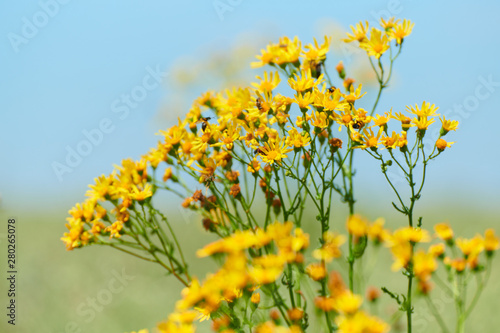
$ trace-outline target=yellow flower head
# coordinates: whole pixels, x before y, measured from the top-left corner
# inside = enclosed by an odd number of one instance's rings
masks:
[[[358,237],[362,237],[366,235],[367,235],[368,229],[368,221],[364,218],[357,214],[356,214],[349,216],[347,219],[347,228],[348,232],[354,236]]]
[[[440,118],[442,124],[441,135],[442,136],[446,135],[449,131],[456,131],[456,130],[458,127],[458,121],[452,120],[445,120],[447,119],[443,116],[444,117]]]
[[[373,56],[377,59],[379,59],[383,53],[384,53],[388,50],[390,46],[388,37],[384,34],[377,28],[372,28],[370,34],[370,39],[365,39],[360,43],[360,47],[366,51],[369,56]]]
[[[434,231],[435,229],[436,234],[439,238],[443,240],[448,241],[453,239],[453,231],[449,225],[450,224],[444,223],[439,223],[434,226]]]
[[[439,138],[436,142],[436,148],[440,151],[442,151],[446,149],[446,148],[450,148],[453,143],[454,145],[454,142],[448,142],[441,138]]]
[[[264,71],[264,78],[259,77],[261,76],[256,76],[256,78],[261,82],[257,83],[252,83],[252,87],[253,86],[260,92],[265,94],[266,93],[270,92],[276,88],[279,84],[280,82],[280,78],[278,72],[273,73],[271,72],[268,76],[268,71]]]
[[[324,260],[330,262],[332,259],[340,257],[341,253],[340,247],[345,241],[345,236],[333,233],[333,232],[328,231],[323,234],[324,242],[322,247],[313,251],[313,257],[319,260]]]
[[[315,45],[311,44],[304,46],[304,49],[308,51],[303,51],[303,55],[306,60],[309,61],[316,63],[320,63],[326,59],[326,54],[328,53],[330,44],[332,39],[331,36],[329,39],[326,35],[324,38],[324,43],[320,46],[319,46],[317,41],[314,37],[314,44]]]
[[[386,136],[384,135],[380,140],[384,147],[388,149],[393,149],[396,147],[399,140],[399,136],[394,130],[392,133],[392,136]]]
[[[457,238],[456,243],[464,255],[466,257],[470,255],[478,254],[482,252],[484,249],[484,242],[483,238],[479,235],[477,235],[473,238],[469,239],[459,238]]]
[[[375,126],[383,127],[387,126],[388,121],[392,118],[393,118],[392,112],[392,108],[391,111],[387,112],[385,112],[383,116],[376,114],[375,118],[373,119]]]
[[[288,82],[291,88],[299,93],[305,91],[309,90],[317,86],[322,83],[323,79],[323,75],[322,74],[316,79],[311,76],[311,69],[307,70],[303,70],[299,73],[295,73],[293,78],[289,78]]]
[[[306,273],[309,277],[315,281],[323,280],[326,276],[326,269],[324,264],[322,263],[315,263],[308,265],[306,268]]]
[[[338,326],[338,330],[341,332],[364,333],[384,333],[389,332],[390,326],[378,318],[376,317],[367,315],[364,311],[359,311],[352,315],[346,316],[343,315],[336,317],[335,321]]]
[[[295,99],[294,101],[298,104],[300,109],[310,109],[310,105],[314,103],[315,98],[315,94],[312,93],[314,92],[308,92],[303,94],[299,93],[295,95]]]
[[[251,67],[261,67],[261,66],[274,64],[281,65],[288,63],[294,63],[298,61],[302,50],[301,43],[298,39],[299,38],[295,36],[293,40],[287,37],[281,37],[278,44],[271,44],[267,46],[265,50],[261,50],[261,55],[256,56],[259,61],[251,63]]]
[[[275,140],[270,140],[263,145],[265,146],[260,148],[259,155],[264,163],[274,164],[275,162],[280,164],[283,159],[287,157],[287,153],[294,150],[288,146],[285,139],[279,139],[279,138]]]
[[[347,33],[347,38],[343,40],[344,42],[349,43],[353,41],[357,41],[360,42],[364,41],[367,37],[366,36],[369,26],[368,21],[366,21],[364,26],[362,22],[357,23],[355,27],[351,25],[350,27],[352,31],[352,34]]]
[[[438,243],[440,244],[435,244],[429,247],[428,252],[429,253],[436,257],[441,257],[444,255],[445,251],[445,245],[442,243]]]
[[[380,22],[380,24],[384,30],[388,31],[394,27],[395,25],[399,23],[400,19],[395,20],[395,17],[392,17],[386,21],[383,17],[381,17]]]
[[[325,112],[321,112],[315,111],[317,112],[313,112],[311,117],[310,118],[311,125],[317,127],[321,129],[327,128],[329,124],[328,117],[328,116]]]
[[[361,296],[354,294],[349,290],[345,290],[345,291],[336,297],[335,298],[335,310],[341,313],[346,314],[352,314],[356,313],[359,309],[361,305],[363,300]]]
[[[368,237],[377,243],[381,243],[384,242],[390,238],[390,233],[383,227],[386,221],[382,218],[377,218],[368,228],[368,232],[367,230]]]
[[[428,254],[421,250],[414,254],[413,261],[413,271],[415,275],[419,280],[426,281],[430,278],[431,274],[437,269],[437,264],[432,253]]]
[[[286,138],[286,142],[287,146],[292,147],[299,148],[304,147],[309,145],[311,140],[309,134],[305,131],[301,133],[299,133],[297,129],[293,127],[288,131],[288,135],[290,135]]]
[[[495,236],[495,233],[493,229],[488,229],[485,231],[484,246],[484,247],[487,252],[491,252],[496,250],[500,248],[500,242],[499,238]]]
[[[404,19],[402,23],[399,23],[395,25],[392,29],[388,31],[388,33],[391,39],[396,39],[396,44],[400,44],[402,43],[404,38],[411,34],[414,24],[410,20]]]
[[[436,107],[433,103],[432,105],[428,102],[423,101],[422,105],[420,108],[417,103],[415,106],[406,106],[408,112],[416,115],[418,118],[423,117],[436,116],[440,116],[436,112],[439,108],[440,107]]]

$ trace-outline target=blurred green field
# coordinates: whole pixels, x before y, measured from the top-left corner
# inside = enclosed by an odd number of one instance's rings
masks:
[[[49,333],[78,332],[128,332],[144,328],[152,328],[169,314],[180,294],[181,284],[171,277],[166,277],[161,267],[148,263],[106,247],[94,246],[68,252],[59,238],[65,230],[66,208],[54,209],[50,212],[1,211],[3,229],[8,216],[17,218],[18,258],[18,275],[17,320],[15,328],[7,324],[4,313],[0,328],[0,332],[26,332]],[[497,332],[500,325],[500,320],[497,316],[500,292],[500,260],[497,254],[490,282],[468,323],[468,331],[481,332]],[[469,236],[492,226],[499,235],[499,217],[492,211],[468,209],[443,212],[442,207],[429,207],[423,209],[426,216],[434,216],[437,223],[448,217],[458,233]],[[180,216],[170,218],[186,248],[186,252],[193,274],[202,278],[207,271],[216,267],[209,259],[198,259],[194,254],[196,249],[214,239],[203,231],[196,216],[191,215],[188,220]],[[387,250],[382,249],[369,284],[384,284],[394,290],[404,291],[405,280],[400,273],[389,272],[390,256]],[[418,302],[415,317],[415,332],[439,332],[436,322],[427,310],[423,311]],[[387,217],[389,227],[394,227],[402,218],[391,212],[384,212],[381,208],[374,207],[364,213],[372,217],[381,215]],[[436,288],[440,306],[447,321],[453,321],[454,303],[448,300]],[[318,236],[313,219],[305,228],[311,233],[311,242],[314,247]],[[6,288],[6,278],[1,278],[1,301],[4,309],[7,301]],[[381,314],[396,307],[383,295],[383,306],[378,310]],[[6,267],[6,257],[2,252],[1,267]],[[5,237],[1,237],[2,249],[6,248]],[[200,331],[208,331],[208,325],[201,325]],[[344,226],[341,219],[333,223]],[[117,276],[126,276],[120,281]],[[92,307],[93,299],[96,307]]]

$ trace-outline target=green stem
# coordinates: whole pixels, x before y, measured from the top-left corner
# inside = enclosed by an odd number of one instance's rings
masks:
[[[425,298],[425,299],[428,305],[431,309],[434,316],[439,325],[440,326],[443,333],[449,333],[449,331],[443,319],[439,313],[438,309],[437,309],[432,301],[428,295],[426,293]]]

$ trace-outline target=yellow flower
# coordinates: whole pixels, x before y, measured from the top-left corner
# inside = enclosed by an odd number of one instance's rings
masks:
[[[340,257],[341,253],[340,247],[345,241],[345,236],[333,233],[333,232],[328,231],[323,234],[324,243],[322,247],[313,251],[313,257],[319,260],[324,260],[330,262],[332,259]]]
[[[379,59],[383,53],[385,53],[389,48],[389,41],[386,35],[382,35],[382,32],[378,29],[372,27],[370,34],[370,39],[365,39],[360,43],[360,47],[366,51],[369,56],[375,56],[376,59]]]
[[[314,102],[315,96],[312,92],[308,92],[304,94],[299,93],[295,95],[295,99],[294,101],[298,104],[300,109],[310,109],[310,104],[312,104]]]
[[[377,135],[374,134],[372,129],[371,128],[365,129],[363,130],[363,134],[362,136],[358,138],[356,137],[352,137],[352,139],[361,143],[362,144],[354,147],[355,148],[363,148],[361,149],[371,148],[376,149],[378,146],[380,137],[383,132],[383,128],[381,127],[378,132]],[[354,130],[351,134],[355,133]]]
[[[461,238],[457,238],[456,243],[466,258],[470,255],[478,254],[484,250],[484,242],[483,238],[479,235],[477,235],[474,238],[468,239]]]
[[[392,136],[383,136],[380,140],[380,141],[384,146],[385,148],[389,149],[393,149],[396,147],[399,140],[399,136],[394,130],[392,133]]]
[[[407,133],[406,131],[402,131],[397,141],[396,146],[397,146],[401,149],[406,147],[408,143],[407,137]]]
[[[260,164],[258,160],[254,158],[253,159],[250,163],[247,168],[247,171],[253,173],[258,172],[260,169]]]
[[[345,101],[349,103],[353,103],[357,100],[363,97],[366,93],[367,92],[365,92],[361,94],[362,85],[360,84],[355,91],[352,85],[351,85],[350,89],[349,94],[345,96]]]
[[[395,114],[394,119],[396,119],[400,121],[401,123],[402,129],[406,131],[407,130],[412,126],[411,123],[411,118],[407,117],[407,116],[400,112]]]
[[[391,268],[392,270],[396,271],[402,268],[406,268],[410,262],[412,258],[412,250],[410,242],[414,243],[425,242],[430,241],[430,237],[427,231],[419,228],[405,227],[396,230],[393,234],[388,243],[388,245],[391,249],[391,251],[395,260]]]
[[[413,118],[412,123],[416,125],[419,130],[423,130],[424,131],[428,129],[428,125],[429,127],[435,120],[434,118],[430,118],[423,116],[418,118]]]
[[[496,250],[500,248],[500,242],[499,238],[495,236],[495,233],[493,229],[488,229],[485,231],[484,246],[484,247],[487,252],[491,252]]]
[[[271,44],[267,46],[265,50],[261,50],[261,55],[257,55],[258,62],[252,62],[251,65],[253,67],[260,67],[265,65],[272,64],[282,65],[288,63],[293,63],[298,62],[301,51],[301,43],[298,39],[298,37],[294,37],[293,41],[287,37],[281,37],[278,44]]]
[[[298,132],[296,128],[291,128],[288,132],[288,137],[286,138],[286,142],[287,146],[292,147],[299,148],[304,147],[309,145],[311,140],[308,132],[305,131],[301,133]]]
[[[309,277],[315,281],[323,280],[326,276],[326,269],[324,264],[322,263],[315,263],[308,265],[306,268],[306,273]]]
[[[201,183],[205,183],[207,184],[213,180],[217,166],[215,159],[204,157],[200,164],[195,164],[197,165],[199,169],[196,169],[193,167],[190,168],[194,170],[200,172],[200,176],[199,181]]]
[[[408,112],[416,115],[418,118],[423,117],[436,116],[440,116],[436,112],[439,108],[440,107],[436,107],[433,103],[432,105],[428,102],[423,101],[422,105],[420,108],[417,103],[415,106],[406,106]]]
[[[440,151],[442,151],[446,149],[446,148],[450,148],[453,143],[454,145],[454,142],[448,142],[441,138],[439,138],[436,142],[436,148]]]
[[[110,239],[114,237],[116,238],[120,238],[121,236],[120,231],[122,230],[123,226],[123,222],[121,221],[116,221],[111,225],[106,228],[105,231],[110,233]]]
[[[466,259],[463,258],[451,259],[448,257],[447,256],[444,260],[444,264],[453,268],[459,273],[464,271],[466,267],[467,262]]]
[[[350,316],[340,316],[336,317],[336,323],[337,323],[339,332],[360,333],[384,333],[389,332],[390,326],[378,318],[376,317],[367,315],[364,311],[357,311],[354,315]]]
[[[439,223],[434,226],[434,231],[435,229],[436,234],[439,238],[443,240],[448,241],[453,239],[453,231],[449,225],[450,224],[444,223]]]
[[[358,311],[363,301],[361,296],[354,294],[349,290],[345,290],[345,291],[336,297],[335,298],[335,310],[341,313],[348,314],[353,314]]]
[[[432,253],[428,254],[421,250],[416,252],[413,257],[413,271],[415,275],[419,280],[426,281],[430,278],[431,274],[437,269],[437,264]]]
[[[303,47],[308,51],[303,51],[303,54],[306,59],[310,61],[315,61],[313,62],[318,63],[325,60],[326,58],[326,54],[327,54],[329,50],[329,46],[331,42],[332,37],[328,38],[326,35],[324,38],[324,43],[320,46],[319,46],[317,41],[314,37],[314,45],[310,44]]]
[[[195,319],[201,322],[202,322],[206,320],[210,320],[211,318],[211,312],[209,308],[198,307],[194,307],[195,310],[199,312],[199,316]]]
[[[405,241],[401,241],[397,242],[393,242],[391,246],[391,251],[394,258],[394,262],[391,267],[392,271],[396,271],[402,268],[406,268],[410,262],[412,253],[411,246],[409,242]]]
[[[286,311],[289,318],[292,322],[294,321],[298,321],[302,319],[304,315],[304,311],[302,309],[298,308],[293,308]]]
[[[256,292],[254,292],[251,297],[251,302],[255,304],[259,304],[260,303],[260,299],[261,299],[260,293]]]
[[[387,112],[385,112],[383,116],[377,114],[375,118],[373,119],[375,126],[383,127],[387,126],[388,121],[392,118],[393,118],[392,112],[392,108],[391,111]]]
[[[368,229],[368,221],[364,218],[357,214],[356,214],[349,216],[347,219],[347,224],[346,224],[348,232],[352,235],[358,237],[362,237],[366,235],[367,235]]]
[[[347,33],[347,38],[342,40],[347,43],[354,41],[356,41],[361,42],[365,40],[369,25],[367,20],[366,22],[365,20],[365,25],[363,25],[363,22],[358,22],[354,28],[352,25],[350,27],[352,31],[352,34]]]
[[[380,25],[387,31],[391,29],[397,24],[399,23],[400,19],[396,20],[395,21],[395,17],[392,17],[386,21],[385,20],[382,16],[380,20]]]
[[[414,24],[410,20],[404,19],[402,23],[399,23],[394,26],[388,33],[391,38],[392,39],[396,39],[396,44],[400,44],[402,43],[404,38],[411,34]]]
[[[264,71],[264,78],[263,80],[260,76],[256,76],[256,78],[261,81],[258,83],[252,83],[252,84],[256,89],[265,94],[266,93],[270,92],[276,88],[279,84],[280,82],[280,78],[278,72],[273,73],[271,72],[268,76],[268,72]]]
[[[276,140],[271,140],[265,143],[263,147],[259,148],[260,150],[259,155],[264,163],[274,164],[275,162],[281,164],[282,159],[287,157],[286,153],[292,151],[292,149],[288,147],[285,141],[286,140],[278,139]]]
[[[440,244],[436,244],[429,247],[428,252],[429,253],[436,257],[443,257],[445,250],[445,245],[442,243],[438,243]]]
[[[332,94],[328,89],[325,93],[326,85],[324,84],[321,91],[316,91],[314,106],[323,108],[323,111],[331,111],[335,110],[339,107],[340,108],[343,102],[339,102],[342,95],[339,89],[335,89]]]
[[[91,189],[86,192],[86,196],[93,199],[97,201],[100,200],[105,200],[110,193],[109,191],[113,184],[114,180],[114,174],[108,176],[102,175],[99,177],[94,179],[96,185],[88,185]]]
[[[232,122],[231,122],[220,136],[219,139],[221,142],[210,145],[213,146],[220,146],[224,145],[229,151],[233,148],[233,143],[240,138],[239,132],[240,132],[241,127],[236,125]]]
[[[328,117],[328,116],[325,112],[321,112],[315,111],[317,112],[313,112],[311,118],[310,116],[311,124],[311,125],[317,127],[321,129],[327,128],[329,124]]]
[[[373,240],[377,243],[381,243],[389,239],[390,238],[390,234],[387,230],[383,228],[385,221],[383,218],[379,218],[373,222],[368,228],[367,234],[369,238]]]
[[[304,71],[305,70],[300,71],[300,74],[295,73],[293,78],[289,78],[288,82],[291,88],[299,93],[304,91],[309,90],[315,87],[321,83],[323,79],[323,73],[316,79],[311,76],[311,69]]]
[[[447,119],[443,116],[444,117],[440,118],[442,124],[441,135],[442,136],[446,135],[449,131],[453,130],[455,132],[458,127],[458,121],[452,120],[445,120]]]
[[[394,237],[415,243],[424,242],[429,242],[431,239],[429,234],[428,231],[420,228],[410,227],[405,227],[407,228],[402,228],[397,230],[394,234]]]
[[[268,268],[252,266],[249,270],[249,276],[253,283],[261,285],[272,283],[276,281],[281,275],[283,268],[281,267],[272,267]]]
[[[142,201],[149,197],[153,195],[152,191],[152,187],[150,183],[146,184],[142,190],[141,190],[135,185],[133,185],[132,189],[132,193],[130,193],[130,197],[134,200],[138,201]]]
[[[332,297],[318,296],[314,299],[315,306],[319,309],[323,311],[328,312],[333,311],[335,308],[335,301]]]

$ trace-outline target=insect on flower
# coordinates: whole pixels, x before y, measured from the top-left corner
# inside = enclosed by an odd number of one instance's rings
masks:
[[[260,97],[256,99],[256,107],[257,107],[259,111],[263,111],[263,109],[262,102],[263,102],[261,98]]]
[[[258,148],[254,150],[254,155],[261,154],[265,153],[259,148]]]
[[[355,129],[360,129],[366,124],[360,120],[356,120],[352,126]]]
[[[197,121],[199,122],[197,123],[202,122],[202,126],[201,127],[203,132],[205,132],[206,129],[209,124],[208,121],[212,118],[210,117],[201,117],[203,118],[199,118],[201,119]]]

